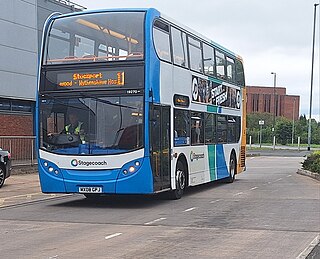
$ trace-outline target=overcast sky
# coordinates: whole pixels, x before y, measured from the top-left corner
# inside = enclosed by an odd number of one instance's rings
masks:
[[[311,59],[314,3],[319,3],[320,0],[270,0],[266,1],[256,0],[197,0],[117,0],[113,1],[103,0],[72,0],[90,9],[98,9],[136,7],[153,7],[170,17],[195,30],[243,57],[245,69],[247,85],[264,86],[273,86],[273,76],[271,72],[277,72],[277,86],[287,87],[287,94],[300,95],[300,113],[309,116],[310,86],[311,76]],[[316,43],[312,117],[319,120],[320,104],[319,65],[320,61],[319,52],[320,44],[319,21],[320,11],[318,5],[317,12]]]

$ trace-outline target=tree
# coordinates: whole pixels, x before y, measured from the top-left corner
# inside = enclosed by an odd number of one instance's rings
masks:
[[[260,131],[259,120],[264,120],[265,122],[262,128],[262,141],[265,143],[273,143],[273,136],[274,132],[272,132],[273,122],[273,115],[269,113],[252,113],[247,115],[247,143],[249,143],[249,136],[252,136],[252,143],[259,143],[259,135]],[[275,130],[276,138],[278,143],[285,144],[291,143],[292,133],[292,121],[283,117],[276,117],[276,121]],[[300,137],[300,143],[305,145],[308,141],[308,120],[305,115],[301,115],[298,120],[294,122],[294,134],[295,138],[294,139],[295,143],[297,143],[297,137]],[[320,144],[320,121],[318,124],[315,120],[311,120],[311,144]]]
[[[275,129],[276,131],[276,135],[277,141],[283,145],[289,144],[288,143],[290,139],[291,141],[292,133],[292,122],[289,120],[283,117],[282,118],[277,120]]]

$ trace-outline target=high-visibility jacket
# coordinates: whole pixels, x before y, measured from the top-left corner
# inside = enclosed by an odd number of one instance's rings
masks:
[[[75,128],[73,132],[69,132],[69,130],[71,126],[71,124],[65,126],[65,130],[66,134],[75,134],[79,135],[80,133],[81,127],[83,124],[83,122],[78,122],[78,124],[76,128]],[[80,138],[83,142],[84,140],[84,135],[80,135]]]

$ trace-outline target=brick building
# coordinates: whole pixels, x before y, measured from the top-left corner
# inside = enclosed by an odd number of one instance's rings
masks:
[[[67,13],[84,9],[84,7],[78,5],[68,0],[1,0],[0,17],[0,29],[1,33],[0,38],[0,136],[26,136],[34,135],[34,112],[37,82],[38,55],[40,48],[43,24],[49,15],[54,12]]]
[[[286,87],[271,87],[251,86],[247,86],[247,113],[255,113],[253,112],[262,113],[268,113],[275,114],[276,117],[281,116],[285,117],[291,120],[294,118],[295,121],[299,118],[300,96],[294,95],[286,95]]]

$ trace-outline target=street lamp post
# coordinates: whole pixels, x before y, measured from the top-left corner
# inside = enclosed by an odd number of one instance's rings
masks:
[[[292,128],[292,146],[294,143],[294,130],[295,116],[295,110],[296,98],[294,98],[293,107],[293,113]]]
[[[273,97],[274,101],[273,118],[273,125],[272,129],[273,135],[273,149],[275,149],[275,125],[276,109],[276,74],[275,72],[271,72],[271,73],[274,77],[273,88]]]
[[[313,83],[313,79],[314,61],[314,57],[315,39],[316,19],[316,7],[320,4],[314,4],[314,18],[313,31],[313,35],[312,52],[312,56],[311,75],[311,80],[310,95],[309,114],[308,134],[308,151],[310,151],[311,147],[311,121],[312,105],[312,101]]]

